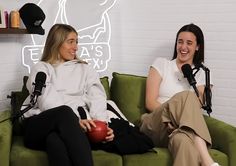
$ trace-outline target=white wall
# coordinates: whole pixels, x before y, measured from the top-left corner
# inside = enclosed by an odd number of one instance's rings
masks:
[[[205,36],[206,60],[206,64],[210,69],[214,79],[213,100],[213,111],[212,116],[236,126],[236,56],[234,55],[236,52],[236,18],[236,1],[232,0],[200,0],[196,1],[180,0],[176,1],[168,0],[163,1],[159,0],[117,0],[116,4],[109,12],[112,30],[111,41],[111,53],[112,57],[107,70],[100,75],[110,75],[114,71],[125,73],[142,75],[146,76],[149,66],[156,57],[159,56],[170,58],[172,57],[175,37],[176,33],[182,25],[192,22],[200,26],[204,32]],[[0,48],[1,52],[0,71],[1,78],[0,83],[0,110],[2,111],[10,106],[9,101],[5,96],[13,90],[19,90],[22,85],[22,76],[27,74],[27,69],[21,65],[21,49],[25,42],[29,37],[29,35],[0,35]],[[23,0],[17,1],[1,0],[1,5],[9,9],[13,9],[21,6],[27,2]]]

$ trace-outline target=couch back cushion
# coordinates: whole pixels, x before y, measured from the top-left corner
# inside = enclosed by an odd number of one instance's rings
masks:
[[[142,76],[133,75],[127,74],[122,74],[114,72],[112,75],[113,75],[113,77],[111,83],[110,92],[111,90],[111,99],[116,103],[119,108],[127,118],[130,121],[136,125],[140,125],[140,116],[144,113],[146,112],[145,105],[145,93],[146,81],[146,77]]]
[[[110,91],[109,82],[109,78],[107,76],[103,76],[105,77],[100,78],[100,80],[105,90],[106,94],[108,100],[110,100]]]

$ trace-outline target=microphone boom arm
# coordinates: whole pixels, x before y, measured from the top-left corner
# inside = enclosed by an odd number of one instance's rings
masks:
[[[207,112],[210,117],[210,113],[212,112],[212,104],[211,100],[212,96],[210,84],[210,71],[207,67],[202,64],[199,67],[193,68],[197,70],[193,75],[195,76],[195,75],[200,69],[201,67],[204,70],[205,74],[205,86],[204,90],[203,101],[202,108],[207,111]]]
[[[210,113],[212,112],[211,105],[212,107],[212,104],[211,100],[212,96],[210,84],[210,71],[207,67],[203,66],[202,67],[205,72],[205,77],[206,83],[204,91],[205,103],[203,106],[203,109],[207,111],[207,112],[210,117]]]

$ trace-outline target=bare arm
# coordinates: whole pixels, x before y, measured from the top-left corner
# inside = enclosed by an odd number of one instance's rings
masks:
[[[162,79],[159,73],[155,68],[151,67],[149,71],[149,72],[146,83],[146,108],[151,112],[157,108],[161,105],[161,103],[157,101],[157,100],[159,96],[159,92],[160,84],[162,80]]]
[[[203,85],[199,85],[201,86],[197,86],[197,88],[199,92],[199,97],[202,103],[203,99],[204,90],[205,86]]]

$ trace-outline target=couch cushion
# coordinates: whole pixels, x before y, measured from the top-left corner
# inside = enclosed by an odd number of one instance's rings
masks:
[[[105,90],[108,101],[110,98],[110,93],[109,80],[107,76],[103,76],[105,77],[100,78],[100,80]]]
[[[28,149],[29,148],[24,147],[23,143],[22,136],[15,136],[13,140],[10,159],[10,165],[19,166],[49,166],[47,155],[44,151],[40,151]],[[98,151],[92,151],[94,163],[94,166],[122,166],[122,157],[118,155],[113,153],[109,153],[101,150],[96,150]]]
[[[224,153],[218,150],[214,149],[210,149],[209,152],[214,161],[219,163],[219,165],[224,166],[228,166],[229,164],[228,160],[228,156]]]
[[[13,139],[11,151],[10,155],[10,165],[15,166],[25,166],[29,165],[34,166],[49,166],[48,161],[47,155],[45,152],[41,151],[32,150],[25,147],[24,147],[23,143],[22,136],[14,136]]]
[[[155,148],[156,152],[150,152],[142,154],[137,154],[127,155],[123,156],[123,166],[160,166],[171,166],[172,164],[172,159],[170,154],[167,148]]]
[[[94,165],[97,166],[122,166],[122,162],[124,166],[153,166],[157,165],[166,166],[171,166],[172,164],[172,159],[170,154],[167,148],[155,148],[155,152],[149,152],[142,154],[137,154],[125,155],[122,157],[118,155],[113,153],[109,153],[101,150],[96,150],[98,151],[93,150],[92,152],[94,160]],[[10,165],[19,166],[49,166],[48,162],[47,155],[46,153],[42,151],[32,150],[25,147],[24,147],[23,143],[22,136],[14,136],[13,139],[11,151],[10,161]],[[210,149],[210,153],[214,160],[219,163],[223,166],[228,166],[228,161],[227,156],[223,153],[219,151],[214,149]],[[122,161],[123,158],[123,163]]]
[[[127,155],[123,156],[123,166],[153,166],[157,165],[164,166],[172,166],[172,158],[167,148],[155,148],[155,149],[157,153],[151,152],[150,152],[143,154],[139,154]],[[219,151],[214,149],[210,149],[209,152],[212,157],[214,161],[218,162],[220,165],[224,166],[228,166],[228,160],[227,155]]]
[[[116,103],[119,108],[127,118],[129,120],[133,123],[137,125],[139,125],[141,115],[146,112],[145,105],[145,95],[146,77],[127,74],[122,74],[114,72],[113,77],[111,83],[110,92],[111,90],[111,99]]]
[[[9,110],[1,112],[0,113],[0,146],[0,166],[8,166],[9,157],[11,145],[12,128],[11,121],[6,119],[10,118],[11,115]]]

